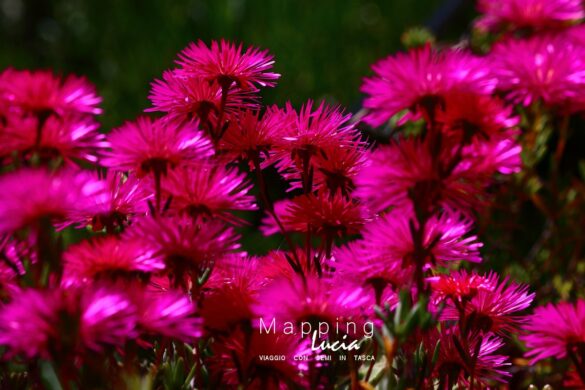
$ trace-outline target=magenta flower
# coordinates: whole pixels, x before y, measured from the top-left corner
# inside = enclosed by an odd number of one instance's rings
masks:
[[[19,71],[12,69],[7,69],[0,76],[0,100],[4,100],[12,107],[26,113],[33,113],[41,117],[48,114],[55,113],[60,116],[68,114],[99,114],[103,111],[97,106],[103,100],[96,94],[95,87],[84,78],[72,76],[63,79],[53,74],[49,71]]]
[[[331,107],[322,102],[313,112],[313,101],[308,101],[297,114],[289,102],[285,110],[287,117],[283,117],[282,121],[285,125],[282,133],[274,146],[274,154],[271,160],[276,162],[276,166],[280,173],[288,180],[298,180],[309,175],[317,169],[313,165],[313,158],[321,154],[323,159],[330,157],[323,154],[327,152],[332,153],[337,149],[349,147],[365,147],[365,143],[359,141],[359,131],[350,123],[351,115],[343,113],[338,107]],[[292,188],[299,187],[299,183],[295,183]]]
[[[262,272],[261,263],[257,258],[250,258],[239,254],[230,256],[218,263],[205,287],[200,314],[204,320],[205,327],[211,331],[219,331],[223,332],[234,328],[240,325],[250,326],[255,317],[253,306],[259,303],[259,292],[267,285],[267,280]]]
[[[556,304],[548,304],[544,306],[537,307],[531,315],[527,317],[522,329],[527,333],[521,336],[521,340],[525,343],[528,351],[525,355],[531,359],[531,364],[550,357],[561,359],[566,357],[569,352],[574,352],[580,344],[585,343],[585,300],[579,299],[574,304],[567,302],[560,302]]]
[[[92,350],[100,351],[103,344],[112,345],[121,345],[128,340],[130,340],[137,336],[136,328],[136,309],[126,295],[121,292],[111,291],[107,288],[93,285],[93,288],[88,288],[81,293],[81,297],[79,301],[80,319],[80,336],[84,346]],[[68,296],[64,299],[69,302],[69,306],[74,306],[76,299]],[[64,294],[68,294],[67,290],[63,290]],[[56,315],[61,314],[57,311]],[[62,331],[63,327],[58,329]]]
[[[459,163],[450,175],[442,178],[438,170],[438,165],[432,157],[428,141],[420,141],[415,138],[405,138],[386,146],[379,147],[369,155],[369,161],[365,168],[361,170],[356,179],[356,190],[354,195],[362,200],[375,211],[382,211],[392,207],[406,207],[410,205],[412,196],[430,203],[437,202],[452,209],[472,209],[483,202],[482,195],[483,189],[487,184],[485,176],[470,172],[469,164]],[[453,158],[455,151],[446,145],[438,159],[441,166],[447,165]]]
[[[470,273],[464,270],[459,271],[454,271],[448,274],[427,278],[432,290],[434,299],[437,304],[448,299],[454,300],[458,302],[465,302],[477,295],[479,290],[484,290],[491,291],[497,288],[498,280],[498,276],[494,273],[490,273],[486,276],[480,275],[474,272]]]
[[[535,294],[528,292],[529,286],[525,285],[521,285],[514,282],[507,283],[509,278],[499,281],[492,275],[487,275],[488,283],[484,288],[478,288],[476,293],[464,306],[464,313],[467,318],[473,318],[472,328],[484,332],[492,332],[504,336],[508,333],[516,331],[525,321],[518,313],[529,307],[534,298]],[[453,304],[449,304],[442,313],[442,320],[456,320],[460,318],[460,313]]]
[[[259,334],[256,330],[249,335],[240,329],[225,337],[217,340],[211,345],[212,355],[209,361],[212,382],[215,388],[232,388],[244,383],[246,388],[252,390],[280,390],[290,388],[291,383],[300,388],[307,388],[308,383],[305,377],[298,374],[307,371],[307,362],[311,357],[312,353],[307,343],[295,335],[275,334]],[[261,360],[259,356],[284,356],[284,359],[274,359]],[[303,357],[308,360],[303,360],[295,357]]]
[[[495,45],[491,54],[493,73],[498,79],[498,89],[506,93],[506,97],[513,102],[527,106],[538,101],[543,101],[546,105],[563,109],[570,109],[574,99],[579,97],[585,84],[585,50],[582,46],[572,43],[568,38],[561,35],[539,35],[523,40],[509,39]]]
[[[217,220],[195,222],[189,217],[168,217],[144,218],[136,220],[134,224],[128,231],[128,238],[143,239],[151,245],[157,255],[163,258],[166,265],[166,268],[177,284],[181,284],[188,275],[192,273],[196,275],[207,267],[212,266],[217,259],[239,248],[237,241],[239,237],[232,228]]]
[[[503,340],[492,334],[488,334],[482,337],[472,336],[464,343],[457,329],[444,331],[438,335],[432,335],[429,345],[434,351],[436,339],[440,340],[439,354],[435,368],[435,375],[443,384],[452,381],[462,388],[469,388],[469,377],[473,371],[474,379],[480,383],[480,388],[484,388],[494,381],[505,383],[510,374],[506,369],[512,364],[508,362],[508,356],[496,353],[504,346]],[[462,350],[456,347],[456,341],[460,345],[467,345],[467,348]],[[475,359],[475,365],[471,366],[470,362],[473,355]],[[466,353],[466,358],[460,355]]]
[[[0,179],[0,232],[6,233],[14,231],[27,226],[35,226],[37,222],[47,219],[67,225],[73,222],[67,217],[80,212],[91,212],[93,206],[89,200],[103,192],[103,184],[96,180],[92,174],[82,171],[63,170],[53,173],[40,169],[25,169],[3,175]]]
[[[137,335],[135,331],[136,313],[133,305],[125,296],[115,291],[96,286],[87,289],[23,290],[14,296],[11,302],[0,308],[0,344],[8,347],[10,354],[21,354],[29,358],[36,357],[62,359],[71,359],[75,354],[85,350],[101,351],[105,345],[120,345]]]
[[[414,270],[411,264],[406,263],[392,255],[388,255],[380,251],[373,250],[368,245],[369,242],[362,240],[352,242],[348,245],[340,248],[336,248],[333,253],[333,261],[328,265],[335,270],[334,277],[340,281],[350,282],[359,285],[373,289],[377,300],[381,300],[383,293],[409,285],[413,275]]]
[[[100,152],[109,145],[105,140],[105,135],[98,132],[99,124],[91,119],[71,116],[60,117],[56,116],[50,116],[41,120],[34,116],[28,116],[8,115],[7,124],[0,133],[0,155],[9,155],[16,150],[24,158],[30,158],[33,152],[37,152],[42,160],[57,157],[61,157],[67,164],[74,164],[75,159],[92,163],[97,163]]]
[[[457,143],[481,143],[496,137],[500,138],[508,133],[519,124],[519,117],[515,116],[512,106],[505,106],[503,101],[491,96],[463,93],[450,93],[445,95],[443,109],[435,111],[436,120],[443,125],[442,133],[450,137],[454,137]]]
[[[233,222],[238,222],[237,218],[228,212],[234,210],[253,210],[257,208],[253,196],[248,194],[252,185],[246,181],[246,176],[233,168],[226,168],[221,165],[208,162],[203,163],[170,172],[162,184],[163,191],[173,196],[171,208],[181,213],[189,215],[194,218],[202,217],[219,216]]]
[[[267,108],[262,116],[259,111],[246,110],[239,112],[230,122],[228,127],[220,143],[220,149],[228,153],[231,158],[249,161],[251,168],[254,168],[254,163],[269,158],[273,150],[275,144],[280,141],[291,122],[291,117],[275,106]]]
[[[112,151],[104,153],[103,165],[122,171],[135,171],[139,177],[143,176],[152,172],[163,176],[169,169],[199,161],[213,154],[212,145],[194,123],[178,124],[160,119],[154,120],[142,116],[134,122],[128,122],[110,133],[108,139],[111,145]]]
[[[469,234],[473,228],[473,221],[453,210],[445,209],[441,214],[432,216],[425,225],[423,236],[423,243],[427,258],[426,263],[428,267],[439,265],[445,265],[449,262],[456,261],[481,262],[479,250],[483,244],[479,242],[477,236]],[[400,208],[386,214],[382,217],[365,226],[362,232],[364,245],[371,253],[380,257],[384,256],[407,264],[411,263],[415,252],[410,224],[418,228],[416,218],[411,208]]]
[[[479,0],[477,6],[479,11],[484,15],[476,22],[476,26],[482,29],[493,31],[502,28],[506,28],[513,27],[514,29],[531,28],[537,30],[549,28],[556,28],[566,26],[573,22],[576,22],[585,17],[585,12],[581,0]]]
[[[227,89],[234,84],[243,89],[254,89],[254,85],[273,87],[280,75],[270,72],[274,63],[273,58],[267,51],[262,51],[251,46],[244,52],[241,44],[237,46],[224,40],[220,42],[212,41],[210,48],[201,40],[196,43],[191,43],[180,53],[177,62],[181,67],[185,74],[201,78],[211,82],[217,82],[222,88]]]
[[[381,125],[402,110],[410,110],[414,118],[418,118],[421,114],[432,115],[435,108],[441,105],[441,101],[446,93],[457,91],[463,93],[490,94],[495,87],[495,81],[483,59],[476,57],[464,51],[450,50],[440,51],[427,47],[387,57],[372,66],[375,75],[364,80],[361,90],[368,95],[363,103],[370,111],[364,120],[375,127]]]
[[[196,308],[195,303],[191,302],[187,296],[182,293],[175,291],[169,291],[157,293],[150,291],[145,291],[140,287],[131,291],[130,296],[137,309],[137,324],[139,332],[150,335],[162,336],[186,342],[192,342],[202,335],[201,319],[196,316]]]
[[[88,210],[76,210],[70,214],[69,220],[81,228],[91,225],[94,231],[99,231],[105,228],[110,231],[117,227],[123,227],[134,217],[145,215],[148,209],[147,202],[152,196],[148,186],[145,185],[144,180],[137,179],[135,175],[131,175],[127,176],[123,173],[112,171],[108,171],[105,178],[99,181],[104,185],[104,191],[94,196],[89,197],[87,201],[93,204]]]
[[[116,236],[107,236],[84,241],[78,244],[70,246],[63,256],[64,260],[64,285],[81,284],[102,279],[111,280],[120,277],[132,277],[142,274],[154,273],[164,269],[163,259],[157,254],[148,241],[135,239],[122,239]]]
[[[276,318],[280,326],[283,322],[288,321],[298,324],[304,321],[317,322],[323,322],[333,326],[338,322],[343,323],[347,321],[353,321],[358,325],[364,321],[364,306],[368,301],[368,296],[362,288],[348,284],[336,285],[329,280],[310,275],[305,276],[305,281],[298,275],[291,279],[285,278],[274,281],[260,293],[259,302],[254,308],[258,318],[263,318],[264,321]],[[356,329],[340,329],[340,332],[346,333],[349,337],[358,338],[364,327],[357,326]]]
[[[210,83],[206,80],[199,78],[187,76],[176,70],[164,71],[162,80],[156,80],[152,83],[149,97],[154,107],[145,111],[160,111],[168,113],[170,118],[189,121],[197,117],[202,124],[210,122],[215,125],[221,104],[221,86],[215,82]],[[225,104],[225,113],[232,114],[243,107],[256,108],[255,97],[248,92],[232,88],[229,92]]]
[[[332,196],[323,192],[315,194],[300,195],[292,199],[280,216],[283,224],[287,230],[305,232],[310,229],[316,235],[330,239],[339,236],[349,235],[358,233],[362,227],[370,218],[368,211],[361,205],[354,200],[345,198],[339,192]]]

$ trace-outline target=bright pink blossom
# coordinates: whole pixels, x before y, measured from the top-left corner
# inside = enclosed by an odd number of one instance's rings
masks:
[[[51,72],[43,70],[35,71],[7,69],[0,76],[0,100],[4,100],[13,108],[25,113],[31,113],[41,116],[53,113],[62,116],[68,114],[99,114],[103,111],[97,106],[103,100],[96,94],[95,87],[84,78],[75,76],[69,76],[64,79],[55,75]]]
[[[574,351],[581,344],[585,343],[585,300],[579,299],[575,303],[563,302],[537,307],[531,315],[527,317],[523,328],[526,334],[520,337],[525,343],[528,350],[527,357],[531,358],[532,364],[544,359],[551,357],[561,359],[567,356],[568,351]]]
[[[437,105],[442,105],[441,101],[446,93],[454,92],[484,94],[490,94],[495,87],[495,80],[491,74],[485,60],[464,51],[452,50],[438,51],[427,45],[423,48],[412,50],[406,53],[401,53],[387,57],[372,66],[375,75],[364,80],[361,90],[368,95],[363,103],[370,111],[364,120],[374,126],[381,125],[393,116],[403,110],[410,110],[415,119],[422,114],[431,115]]]
[[[108,136],[112,151],[104,153],[103,165],[122,171],[135,171],[138,176],[143,176],[151,172],[156,172],[164,175],[169,169],[199,161],[213,154],[212,144],[197,127],[195,123],[177,124],[173,122],[159,119],[155,120],[146,117],[142,117],[133,122],[128,122],[111,132]]]
[[[515,29],[530,28],[537,30],[549,28],[556,28],[566,26],[581,19],[585,16],[585,11],[581,0],[479,0],[477,6],[479,11],[484,15],[476,22],[476,26],[482,29],[493,31],[502,28],[511,28]]]
[[[273,57],[266,51],[262,51],[253,47],[248,47],[244,53],[242,45],[236,45],[224,40],[212,42],[210,47],[200,40],[196,43],[191,43],[180,53],[177,62],[181,67],[185,74],[202,78],[211,82],[216,82],[223,88],[229,88],[234,84],[243,89],[253,89],[255,85],[273,87],[280,74],[270,72],[274,63]]]

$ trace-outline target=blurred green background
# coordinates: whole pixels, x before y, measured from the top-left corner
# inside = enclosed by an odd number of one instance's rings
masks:
[[[281,104],[288,100],[298,104],[310,98],[337,102],[356,112],[360,105],[359,87],[363,76],[367,75],[372,62],[400,48],[400,35],[409,27],[427,25],[443,39],[457,39],[467,28],[473,14],[473,2],[468,0],[210,0],[165,1],[161,0],[0,0],[2,45],[0,51],[0,67],[33,68],[51,68],[60,73],[86,74],[97,86],[104,99],[105,114],[101,119],[106,130],[138,115],[149,105],[147,98],[150,82],[173,64],[176,54],[191,41],[225,38],[269,49],[276,57],[276,71],[283,75],[277,88],[264,93],[264,102]]]

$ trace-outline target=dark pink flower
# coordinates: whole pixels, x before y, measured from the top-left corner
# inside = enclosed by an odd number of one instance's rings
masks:
[[[524,319],[517,313],[529,307],[534,298],[535,294],[528,292],[529,286],[518,284],[514,282],[508,283],[509,278],[499,281],[491,275],[488,275],[489,284],[484,288],[479,288],[474,296],[469,299],[464,306],[465,317],[473,319],[473,323],[469,325],[474,329],[483,332],[492,332],[504,336],[508,333],[516,331],[520,325],[524,324]],[[452,303],[445,308],[442,314],[442,319],[447,320],[457,320],[461,316],[459,311]]]
[[[494,31],[500,28],[509,28],[520,29],[525,28],[540,29],[560,27],[566,26],[585,17],[585,12],[581,0],[479,0],[477,6],[479,11],[484,15],[476,22],[476,26],[482,29]]]
[[[189,121],[198,118],[201,124],[211,123],[215,126],[221,103],[221,86],[216,82],[209,82],[203,79],[186,75],[176,70],[164,71],[162,80],[156,80],[152,83],[149,97],[154,107],[145,111],[160,111],[168,113],[170,118]],[[249,93],[234,88],[229,91],[225,106],[225,113],[231,114],[242,108],[256,108],[255,97]]]
[[[485,276],[463,270],[461,271],[454,271],[450,273],[427,278],[432,290],[434,300],[438,303],[450,299],[460,302],[466,301],[472,298],[477,294],[479,290],[492,290],[497,287],[498,277],[496,273],[491,273]]]
[[[300,195],[292,199],[280,216],[283,225],[289,230],[293,231],[306,232],[310,229],[315,234],[322,237],[331,238],[358,233],[362,227],[370,218],[369,214],[365,208],[354,200],[345,198],[339,192],[331,196],[323,192],[315,194]]]
[[[199,161],[213,154],[212,144],[197,127],[195,123],[178,124],[173,122],[159,119],[155,120],[146,117],[142,117],[133,122],[128,122],[113,131],[108,136],[112,151],[104,153],[103,165],[122,171],[135,171],[139,177],[154,172],[165,174],[169,169]]]
[[[145,290],[141,286],[130,291],[130,297],[137,309],[137,324],[139,332],[148,335],[162,336],[186,342],[192,342],[202,335],[201,319],[196,316],[197,311],[195,303],[190,301],[186,295],[177,291],[156,292]]]
[[[224,40],[220,42],[212,41],[210,48],[201,40],[196,43],[190,43],[179,55],[178,63],[186,74],[202,78],[211,82],[215,81],[223,88],[228,88],[235,84],[240,88],[247,89],[253,89],[255,85],[273,87],[280,75],[270,72],[274,63],[273,58],[267,51],[262,51],[251,46],[244,52],[241,44],[237,46]]]
[[[34,357],[72,359],[73,355],[86,350],[101,351],[105,345],[122,345],[126,340],[136,337],[135,325],[136,321],[136,311],[131,302],[122,293],[93,285],[92,288],[82,289],[33,290],[25,289],[14,296],[12,301],[0,308],[0,344],[7,346],[11,354],[22,354],[29,358]]]
[[[128,231],[127,237],[145,240],[154,249],[156,254],[164,259],[167,271],[177,284],[184,282],[184,278],[192,274],[197,275],[213,265],[216,260],[239,248],[237,241],[239,237],[232,228],[217,220],[203,221],[194,221],[188,217],[175,216],[177,217],[162,217],[137,219],[133,225]]]
[[[37,153],[43,160],[57,157],[61,157],[66,163],[71,164],[78,160],[96,163],[102,150],[109,145],[105,140],[105,135],[98,132],[99,124],[91,119],[72,116],[65,116],[61,117],[53,115],[41,120],[34,116],[8,115],[6,124],[0,132],[0,155],[9,155],[14,152],[18,152],[21,158],[30,158],[32,153]]]
[[[478,240],[477,236],[469,234],[473,228],[473,221],[456,211],[446,208],[442,213],[433,215],[425,224],[422,242],[426,255],[426,263],[429,268],[438,265],[445,265],[449,262],[458,261],[481,262],[479,251],[482,245]],[[406,264],[412,264],[415,251],[411,228],[411,224],[418,229],[418,223],[411,208],[400,208],[387,213],[380,218],[365,226],[362,232],[364,245],[371,253],[379,257],[386,256],[396,261]]]
[[[475,173],[471,174],[467,165],[459,163],[448,176],[444,177],[440,174],[438,164],[445,167],[454,157],[453,146],[445,145],[437,161],[432,157],[429,141],[421,141],[415,138],[405,138],[386,146],[382,146],[369,154],[369,161],[356,177],[356,190],[354,194],[375,211],[382,211],[392,207],[405,207],[410,205],[412,195],[417,199],[426,199],[427,204],[439,203],[453,209],[471,209],[484,201],[481,196],[486,183],[486,178]]]
[[[300,388],[306,388],[306,379],[303,375],[299,375],[307,370],[307,361],[295,357],[299,356],[309,359],[312,353],[307,343],[296,336],[277,333],[261,334],[255,331],[249,335],[239,329],[226,337],[218,339],[211,346],[212,356],[209,360],[212,381],[214,381],[216,388],[232,388],[242,384],[249,390],[282,390],[290,388],[290,384],[295,384]],[[284,356],[284,359],[260,359],[261,356]]]
[[[286,116],[281,121],[287,125],[283,127],[283,132],[276,140],[272,161],[276,162],[276,166],[279,171],[286,179],[298,181],[293,184],[293,188],[312,183],[298,183],[299,180],[311,175],[317,170],[313,162],[314,157],[319,155],[323,158],[327,158],[326,152],[333,153],[336,149],[365,147],[365,143],[359,140],[359,131],[350,123],[351,115],[343,112],[340,108],[328,106],[323,102],[313,110],[313,101],[308,101],[301,109],[298,114],[288,102],[285,110]]]
[[[261,271],[261,263],[259,259],[238,255],[230,256],[218,263],[205,287],[202,300],[201,315],[204,319],[205,327],[211,331],[226,331],[241,325],[249,327],[255,318],[253,308],[255,304],[259,303],[259,291],[267,285],[267,279]]]
[[[92,212],[94,205],[90,202],[91,198],[103,192],[103,184],[96,180],[94,176],[88,172],[81,171],[63,170],[52,173],[41,169],[25,169],[3,175],[0,179],[0,232],[11,232],[27,226],[34,225],[42,219],[48,219],[58,222],[69,224],[73,222],[67,217],[80,212]]]
[[[585,300],[579,299],[575,303],[563,302],[537,307],[531,315],[527,317],[523,329],[527,333],[521,336],[521,340],[525,343],[528,350],[526,356],[530,358],[532,364],[544,359],[551,357],[561,359],[567,356],[568,351],[575,351],[577,347],[585,342]]]
[[[7,69],[0,76],[0,100],[5,100],[12,107],[27,113],[33,113],[40,117],[55,113],[61,116],[68,114],[99,114],[103,111],[97,106],[103,100],[96,94],[95,87],[84,78],[75,76],[69,76],[64,79],[55,75],[51,72],[42,70],[35,71]]]
[[[334,277],[340,281],[349,282],[369,288],[376,294],[375,299],[381,300],[385,292],[395,289],[399,289],[410,284],[414,270],[411,265],[402,261],[392,254],[388,255],[380,251],[372,250],[364,239],[352,242],[346,246],[340,248],[336,248],[333,253],[333,261],[330,262],[330,267],[335,270]]]
[[[84,241],[78,244],[70,246],[63,256],[64,262],[63,278],[65,285],[74,284],[82,284],[101,279],[110,280],[120,277],[134,277],[141,274],[155,273],[164,269],[163,258],[157,254],[152,245],[147,240],[131,239],[122,239],[116,236],[106,236]]]
[[[95,232],[104,229],[111,230],[117,227],[123,227],[134,217],[145,215],[148,209],[147,202],[152,196],[149,186],[145,185],[144,180],[137,179],[135,175],[126,175],[120,172],[108,171],[105,178],[99,180],[104,186],[104,191],[96,196],[89,197],[88,201],[95,204],[87,210],[78,210],[71,213],[68,219],[82,229],[90,224]]]
[[[245,174],[239,172],[233,168],[227,168],[220,164],[209,162],[205,162],[173,171],[163,180],[162,187],[164,191],[172,196],[171,208],[181,213],[189,215],[195,218],[202,217],[219,216],[234,222],[238,219],[228,212],[235,210],[254,210],[258,207],[254,202],[254,197],[248,194],[252,186],[247,182]]]
[[[331,329],[338,323],[344,323],[348,321],[354,321],[357,325],[364,321],[364,304],[368,302],[368,297],[362,287],[347,284],[341,285],[334,284],[331,280],[307,274],[304,281],[299,275],[291,279],[285,278],[274,281],[260,293],[259,302],[254,308],[255,313],[267,323],[275,317],[281,326],[283,322],[288,321],[298,324],[307,321],[312,323],[321,322],[329,324]],[[340,333],[347,331],[347,335],[351,337],[358,337],[363,328],[358,325],[355,329],[340,329]]]
[[[250,162],[250,166],[254,169],[254,159],[258,159],[258,163],[271,155],[275,144],[280,141],[291,121],[289,116],[275,106],[270,106],[261,116],[259,111],[246,110],[238,113],[232,118],[226,131],[220,142],[220,149],[228,153],[229,157],[242,159]]]
[[[501,137],[519,124],[519,117],[515,116],[512,106],[505,106],[503,100],[490,96],[456,92],[444,95],[444,107],[435,111],[437,121],[443,125],[442,132],[449,137],[455,137],[457,143],[461,142],[467,144],[474,142],[480,143],[495,137]]]
[[[481,337],[477,335],[471,337],[467,340],[463,340],[457,329],[450,329],[442,332],[430,338],[432,342],[428,342],[429,346],[434,350],[437,340],[440,340],[439,353],[435,369],[434,377],[444,381],[448,379],[456,383],[462,388],[469,388],[469,379],[472,369],[470,362],[473,356],[475,362],[473,369],[474,377],[480,384],[482,388],[494,381],[505,383],[510,374],[506,369],[510,364],[507,356],[496,352],[504,346],[504,341],[493,334],[488,334]],[[456,347],[457,342],[462,348]],[[465,358],[462,354],[466,354]]]
[[[561,35],[552,35],[544,34],[525,39],[508,39],[495,45],[490,55],[492,60],[492,72],[498,79],[498,89],[504,92],[509,100],[527,106],[538,101],[543,101],[546,105],[563,109],[570,109],[574,99],[580,96],[585,85],[585,48],[575,44],[569,39]]]
[[[364,102],[364,106],[371,110],[364,120],[374,126],[381,125],[402,110],[410,110],[416,119],[421,114],[431,115],[437,105],[441,105],[442,98],[447,93],[456,91],[466,93],[490,94],[495,87],[495,81],[483,59],[476,57],[465,51],[451,50],[438,51],[427,45],[420,49],[414,49],[406,53],[400,53],[381,60],[372,66],[375,75],[364,80],[361,90],[368,95]]]

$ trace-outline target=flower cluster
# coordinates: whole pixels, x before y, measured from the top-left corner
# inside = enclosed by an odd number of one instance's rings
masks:
[[[484,262],[481,223],[496,201],[496,188],[522,172],[529,148],[526,111],[566,116],[583,110],[585,99],[585,34],[576,23],[584,16],[581,1],[478,1],[482,16],[475,26],[495,37],[488,51],[482,55],[465,48],[438,47],[428,44],[379,60],[363,82],[364,113],[359,119],[338,106],[309,100],[303,105],[262,106],[260,88],[274,87],[280,75],[273,72],[274,58],[266,51],[229,42],[191,43],[177,56],[176,65],[151,84],[147,114],[102,134],[95,119],[101,99],[87,80],[72,76],[60,78],[47,71],[5,70],[0,76],[0,255],[0,347],[5,360],[0,382],[8,387],[19,378],[10,371],[24,366],[29,371],[25,379],[31,387],[51,369],[64,388],[121,387],[135,379],[159,388],[325,389],[348,384],[355,389],[385,383],[403,388],[486,388],[508,382],[517,356],[514,335],[520,332],[532,365],[550,357],[571,359],[575,369],[567,373],[567,384],[585,384],[585,302],[550,304],[525,315],[536,296],[529,287],[489,270],[489,261]],[[277,235],[280,246],[265,253],[248,253],[250,224],[260,221],[254,228],[267,236]],[[391,137],[375,144],[357,127],[360,118],[364,125],[392,127]],[[287,185],[284,199],[274,199],[275,177]]]

